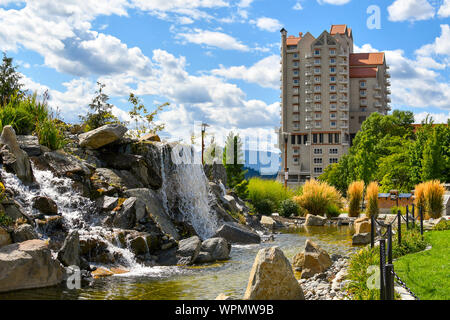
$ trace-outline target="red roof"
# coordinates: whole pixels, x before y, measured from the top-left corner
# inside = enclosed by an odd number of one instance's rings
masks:
[[[345,24],[341,24],[343,25],[332,25],[331,28],[330,33],[331,35],[340,34],[345,34],[347,31],[347,25]]]
[[[374,78],[376,77],[378,68],[376,67],[358,67],[356,68],[350,68],[350,78]]]
[[[299,37],[296,37],[292,35],[288,37],[287,38],[286,43],[288,46],[291,45],[297,45],[299,41],[300,41],[302,37],[300,36],[302,35],[300,32]]]
[[[353,66],[358,66],[379,65],[383,65],[384,63],[384,54],[385,53],[382,52],[378,53],[356,53],[350,54],[350,65]]]

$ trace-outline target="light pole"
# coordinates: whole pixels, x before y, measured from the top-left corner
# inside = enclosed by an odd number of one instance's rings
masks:
[[[285,132],[283,132],[284,143],[284,158],[285,162],[284,175],[284,187],[287,188],[287,184],[289,176],[289,170],[287,166],[287,148],[289,136],[289,133]]]
[[[201,127],[202,137],[202,165],[204,165],[204,151],[205,147],[204,140],[206,129],[206,127],[209,127],[209,125],[205,123],[202,123]]]

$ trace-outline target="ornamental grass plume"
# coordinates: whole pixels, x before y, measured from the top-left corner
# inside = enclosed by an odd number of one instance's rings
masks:
[[[331,206],[334,206],[340,209],[343,207],[343,200],[341,194],[333,187],[329,185],[325,182],[320,182],[313,179],[306,182],[302,190],[303,191],[302,195],[293,198],[294,201],[298,203],[300,207],[306,210],[309,214],[316,215],[324,215],[327,213],[327,209]]]
[[[420,183],[415,186],[414,194],[415,198],[415,205],[419,211],[421,207],[423,211],[424,209],[425,211],[425,198],[424,194],[426,185],[425,183]]]
[[[363,195],[364,187],[364,181],[354,181],[349,185],[348,190],[349,212],[349,217],[359,217],[360,213],[361,203]]]
[[[441,217],[444,206],[443,205],[443,198],[445,191],[444,187],[439,180],[433,180],[425,183],[424,193],[425,203],[425,210],[427,218],[431,218],[435,219]]]
[[[373,217],[377,217],[379,213],[378,196],[379,190],[379,186],[377,182],[371,182],[368,186],[366,192],[367,208],[366,212],[366,216],[370,218]]]

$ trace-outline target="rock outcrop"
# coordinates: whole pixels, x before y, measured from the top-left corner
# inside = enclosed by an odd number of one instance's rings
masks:
[[[34,198],[33,199],[33,208],[37,209],[38,210],[42,213],[46,215],[57,215],[58,213],[58,209],[57,204],[53,200],[48,197],[39,196]]]
[[[30,162],[29,158],[26,152],[21,149],[17,140],[17,138],[14,130],[11,126],[7,125],[3,129],[0,139],[0,145],[3,145],[0,150],[0,154],[4,166],[9,172],[14,172],[21,181],[26,184],[30,184],[35,181]]]
[[[27,224],[21,224],[14,229],[12,233],[12,238],[14,243],[24,242],[25,241],[29,240],[38,239],[38,236],[34,229],[31,225]]]
[[[239,225],[235,223],[224,223],[215,233],[214,237],[220,237],[226,239],[229,243],[246,244],[257,244],[261,242],[261,238],[258,234]]]
[[[304,300],[304,296],[302,288],[294,276],[292,268],[288,260],[283,253],[278,247],[260,249],[257,255],[251,271],[247,288],[244,296],[244,300]]]
[[[321,226],[325,225],[327,219],[323,217],[309,214],[306,217],[305,226]]]
[[[315,275],[315,274],[324,272],[328,268],[332,265],[332,261],[330,257],[326,251],[321,248],[315,243],[309,239],[308,239],[305,244],[304,252],[299,253],[294,257],[293,262],[293,266],[298,270],[302,270],[302,279],[307,279]]]
[[[134,197],[132,197],[125,200],[122,205],[120,210],[116,214],[113,221],[113,226],[118,228],[125,229],[132,229],[138,221],[144,217],[146,211],[144,202]]]
[[[85,133],[79,135],[79,142],[81,147],[92,149],[98,149],[102,147],[118,140],[123,137],[128,130],[125,126],[118,124],[109,124],[98,128]]]
[[[231,248],[231,244],[227,243],[229,242],[223,238],[211,238],[204,241],[201,246],[200,252],[196,258],[195,263],[207,263],[217,261],[225,260],[229,259]]]
[[[50,251],[47,246],[46,242],[39,240],[30,240],[24,242],[13,244],[0,248],[0,292],[4,292],[23,289],[46,287],[58,284],[63,280],[63,268],[59,262],[53,259]]]
[[[197,258],[199,254],[201,249],[202,243],[199,237],[195,236],[190,238],[179,241],[179,246],[176,255],[178,259],[178,265],[189,265],[194,263]]]
[[[58,258],[61,263],[66,266],[80,266],[80,249],[79,232],[76,230],[72,230],[67,236],[64,242],[62,247],[58,253]]]
[[[369,233],[359,233],[352,236],[352,244],[355,245],[365,245],[371,242],[371,234]]]

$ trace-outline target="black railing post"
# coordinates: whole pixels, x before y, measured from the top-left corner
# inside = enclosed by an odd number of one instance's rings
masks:
[[[386,290],[385,295],[386,293],[386,300],[394,300],[394,278],[393,271],[394,269],[392,264],[387,264],[385,267],[385,274]]]
[[[386,298],[386,292],[385,273],[385,266],[386,262],[385,251],[385,239],[380,239],[380,300],[385,300]]]
[[[410,206],[406,205],[406,228],[409,229],[409,207]]]
[[[375,247],[374,246],[375,240],[374,242],[375,236],[375,219],[373,215],[371,218],[371,248]]]
[[[392,227],[393,226],[389,225],[387,227],[387,233],[388,237],[387,248],[388,260],[388,264],[392,264],[392,231]]]
[[[421,231],[422,241],[423,239],[423,212],[422,207],[419,208],[420,218],[420,233]]]
[[[397,218],[398,228],[397,235],[398,233],[398,245],[402,244],[401,243],[401,221],[402,217],[401,212],[402,211],[398,210]]]
[[[414,230],[415,227],[415,206],[416,205],[412,204],[412,224]]]

